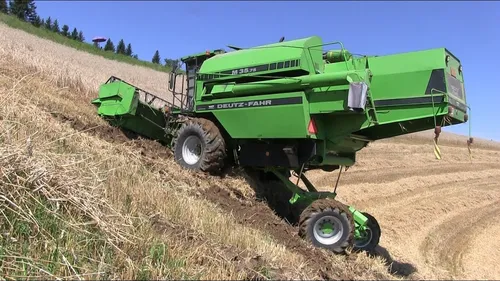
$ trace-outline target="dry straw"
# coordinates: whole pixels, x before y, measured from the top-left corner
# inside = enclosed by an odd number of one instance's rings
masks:
[[[173,164],[164,149],[143,140],[116,140],[117,136],[95,113],[95,109],[89,104],[100,84],[113,74],[148,91],[168,97],[166,74],[142,67],[111,61],[50,42],[0,24],[0,216],[0,224],[4,233],[0,242],[14,245],[3,252],[3,271],[9,273],[4,278],[128,279],[132,278],[155,279],[236,279],[297,278],[308,279],[325,277],[321,270],[330,266],[329,277],[365,279],[394,279],[380,260],[354,254],[348,258],[328,255],[323,251],[312,259],[306,254],[314,250],[304,243],[301,249],[293,249],[286,246],[289,241],[278,240],[260,228],[267,222],[258,222],[253,225],[240,223],[241,219],[203,199],[192,196],[214,186],[237,191],[243,195],[242,204],[254,205],[254,192],[240,176],[224,179],[202,176],[188,172]],[[355,198],[366,201],[399,199],[398,192],[404,191],[416,198],[418,190],[434,183],[431,174],[438,165],[432,161],[431,136],[426,132],[423,137],[416,135],[375,143],[361,153],[357,166],[346,173],[346,182],[356,188],[343,188],[342,194],[350,201]],[[449,140],[450,146],[442,148],[446,157],[439,173],[445,173],[447,166],[453,172],[460,173],[456,166],[465,163],[466,148],[455,148],[461,141]],[[498,152],[477,149],[477,162],[482,165],[498,163]],[[384,244],[405,254],[396,237],[406,234],[392,231],[385,231]],[[424,179],[403,180],[417,166]],[[476,177],[489,177],[498,166],[488,166],[489,170],[479,173]],[[332,174],[312,173],[326,185],[333,184],[325,178]],[[436,183],[442,185],[453,184],[453,173]],[[22,222],[29,226],[30,232],[24,236],[20,234]],[[384,230],[390,228],[391,222],[380,215]],[[369,185],[361,184],[374,179],[386,182]],[[23,247],[23,236],[30,242],[27,252]],[[475,171],[467,171],[467,175],[457,178],[467,180]],[[407,216],[419,214],[411,212],[410,203]],[[52,255],[56,249],[61,249],[58,255]],[[422,153],[428,146],[430,154]],[[412,181],[420,183],[411,188]],[[51,222],[59,226],[55,231]]]

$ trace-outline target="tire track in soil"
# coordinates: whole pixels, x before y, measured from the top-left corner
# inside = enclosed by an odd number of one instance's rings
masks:
[[[60,122],[69,124],[74,129],[81,132],[85,131],[86,132],[111,143],[117,143],[121,144],[127,142],[134,141],[132,144],[137,148],[141,155],[154,160],[161,159],[168,159],[172,158],[172,154],[169,149],[158,142],[140,137],[137,134],[119,129],[110,125],[86,124],[74,117],[48,110],[53,117]]]
[[[417,195],[410,198],[402,198],[390,205],[382,204],[373,207],[372,211],[378,214],[383,215],[382,224],[386,225],[387,230],[391,230],[393,234],[398,234],[402,230],[407,233],[410,231],[424,233],[418,236],[426,236],[429,229],[436,226],[441,223],[440,219],[444,219],[464,210],[469,210],[474,207],[474,202],[478,203],[485,200],[491,201],[492,197],[490,193],[491,185],[492,180],[479,179],[473,182],[450,188],[442,189],[423,195]],[[411,237],[412,240],[417,237]]]
[[[241,201],[232,197],[230,191],[217,186],[213,186],[205,190],[199,195],[193,196],[201,197],[215,204],[224,211],[233,214],[236,221],[240,224],[248,226],[249,225],[253,228],[269,234],[289,249],[300,254],[308,261],[310,261],[309,266],[317,271],[321,278],[328,279],[345,279],[345,276],[338,276],[332,268],[332,261],[319,249],[314,247],[297,235],[298,228],[287,223],[278,217],[265,203],[246,200],[239,196],[237,191],[234,192],[242,199]]]
[[[462,278],[471,280],[474,279],[497,279],[500,275],[500,269],[497,265],[500,259],[500,239],[495,240],[491,239],[495,234],[500,233],[500,217],[497,212],[496,216],[490,217],[487,223],[489,224],[488,228],[483,228],[483,231],[470,240],[468,249],[465,252],[462,260],[463,264],[464,273]],[[495,262],[487,262],[492,260]]]
[[[457,187],[451,184],[453,182],[444,182],[442,183],[434,184],[427,186],[401,192],[387,196],[375,196],[353,202],[353,205],[359,206],[363,208],[381,208],[380,205],[384,209],[394,208],[409,205],[414,205],[416,201],[421,201],[433,197],[435,202],[435,193],[447,191],[452,191],[452,193],[456,193]],[[474,185],[487,184],[499,178],[495,176],[489,177],[480,177],[467,180],[467,184]]]
[[[419,251],[432,266],[436,266],[448,270],[450,277],[463,278],[463,272],[464,260],[466,251],[473,247],[470,243],[480,234],[488,229],[488,223],[492,217],[500,215],[500,199],[494,202],[481,207],[465,210],[448,219],[431,230],[426,238],[419,247]],[[484,262],[489,263],[486,259]],[[496,278],[492,276],[489,278]]]
[[[479,208],[484,206],[484,202],[490,206],[496,195],[492,193],[492,187],[498,187],[498,176],[479,178],[473,181],[462,182],[457,186],[437,188],[426,194],[415,193],[410,199],[402,196],[398,201],[395,197],[393,202],[383,203],[373,207],[375,212],[383,216],[381,222],[386,228],[386,241],[390,241],[388,245],[395,248],[406,257],[415,261],[417,266],[429,274],[427,278],[436,278],[442,270],[442,266],[447,266],[440,263],[434,264],[426,261],[427,257],[421,252],[420,248],[424,240],[434,229],[442,227],[443,222],[452,216],[458,218],[464,214],[474,214],[475,205]],[[431,245],[442,245],[439,251],[446,251],[452,244],[450,240],[443,241],[439,240]],[[446,230],[445,234],[454,233],[457,221],[453,221]],[[469,238],[464,238],[461,243],[467,243]],[[498,193],[498,188],[494,191]],[[435,235],[445,235],[439,233]],[[429,248],[426,253],[430,253]],[[451,278],[451,276],[444,277]]]
[[[243,275],[242,280],[263,280],[267,278],[260,273],[260,268],[265,267],[269,270],[268,275],[271,275],[273,279],[283,279],[288,268],[269,268],[267,261],[263,259],[257,254],[247,250],[242,251],[234,247],[218,243],[214,243],[206,239],[203,234],[182,225],[174,224],[165,219],[158,214],[150,217],[150,221],[152,228],[159,234],[174,237],[181,241],[189,241],[191,249],[197,249],[202,247],[208,251],[201,255],[194,259],[193,263],[201,267],[212,264],[212,266],[217,265],[217,261],[208,257],[213,256],[222,256],[225,261],[230,261],[240,275]]]
[[[376,184],[377,183],[387,183],[405,178],[409,175],[412,177],[423,176],[435,176],[449,173],[478,171],[483,170],[486,168],[500,168],[500,164],[496,163],[477,163],[473,166],[458,165],[456,162],[452,164],[444,164],[416,167],[402,167],[395,169],[375,169],[368,171],[351,171],[343,172],[339,185],[357,184],[364,183]],[[331,174],[317,175],[312,174],[318,187],[330,185],[336,178],[337,173]]]

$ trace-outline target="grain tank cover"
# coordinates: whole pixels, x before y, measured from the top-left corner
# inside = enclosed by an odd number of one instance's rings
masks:
[[[215,79],[220,80],[233,79],[239,76],[266,75],[290,73],[298,73],[290,76],[300,76],[308,73],[323,72],[324,68],[324,63],[322,59],[322,41],[320,37],[316,36],[306,38],[265,45],[250,48],[217,55],[205,61],[199,71],[199,79],[204,81]]]

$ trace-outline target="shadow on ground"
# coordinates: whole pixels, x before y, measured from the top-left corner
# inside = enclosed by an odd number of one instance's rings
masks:
[[[374,251],[373,255],[380,257],[384,259],[390,273],[401,277],[407,277],[417,271],[417,269],[413,264],[401,262],[393,259],[387,249],[379,245],[378,245]]]

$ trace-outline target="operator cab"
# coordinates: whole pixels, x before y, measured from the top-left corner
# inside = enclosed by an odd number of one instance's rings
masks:
[[[173,103],[178,106],[179,106],[182,111],[194,111],[194,99],[196,88],[196,76],[201,66],[205,60],[218,54],[225,53],[225,51],[221,49],[209,51],[181,58],[181,65],[175,64],[169,75],[169,82],[168,89],[173,93]],[[176,83],[177,76],[185,76],[187,86],[185,91],[183,83],[179,92],[177,92]],[[185,65],[185,74],[179,71],[184,63]]]

